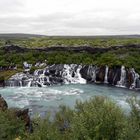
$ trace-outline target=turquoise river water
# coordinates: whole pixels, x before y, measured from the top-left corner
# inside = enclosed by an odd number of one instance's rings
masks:
[[[96,95],[101,96],[106,96],[112,99],[113,100],[120,106],[127,111],[128,109],[129,111],[129,106],[125,99],[135,96],[140,99],[140,95],[138,91],[129,90],[121,88],[112,87],[101,85],[80,84],[68,84],[70,85],[65,85],[59,86],[61,85],[42,88],[36,87],[12,87],[0,88],[0,93],[4,98],[7,102],[9,107],[25,108],[29,108],[30,110],[31,115],[33,114],[37,114],[44,115],[49,111],[53,111],[53,112],[57,111],[58,107],[61,105],[65,105],[69,106],[73,108],[75,104],[75,101],[78,100],[84,101]]]

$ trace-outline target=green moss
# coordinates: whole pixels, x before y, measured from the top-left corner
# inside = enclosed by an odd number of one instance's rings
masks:
[[[12,70],[0,71],[0,77],[3,77],[6,81],[8,79],[13,75],[19,72],[20,72],[24,71],[21,69],[17,69],[19,70]]]

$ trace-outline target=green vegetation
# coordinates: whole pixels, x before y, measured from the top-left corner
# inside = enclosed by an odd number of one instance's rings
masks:
[[[0,136],[2,140],[11,140],[14,138],[20,137],[21,140],[78,140],[139,140],[140,136],[140,110],[139,112],[140,102],[136,98],[127,100],[131,108],[130,113],[126,113],[115,103],[109,99],[105,97],[100,97],[96,96],[89,100],[90,101],[82,102],[77,101],[74,109],[70,109],[70,108],[65,106],[61,106],[59,111],[56,114],[53,119],[48,116],[44,119],[37,118],[33,119],[33,129],[34,129],[33,133],[27,133],[24,129],[24,125],[20,120],[16,122],[14,121],[18,119],[13,119],[12,114],[8,112],[0,112],[0,130],[1,134]]]
[[[0,71],[0,79],[1,81],[1,77],[5,80],[9,79],[11,76],[19,72],[20,72],[24,71],[22,69],[18,69],[16,70],[10,70]]]
[[[1,48],[0,51],[0,67],[5,66],[16,65],[20,70],[23,69],[23,62],[26,61],[34,65],[37,62],[43,62],[47,59],[47,64],[62,64],[66,63],[69,64],[73,63],[78,64],[83,64],[104,65],[114,66],[119,65],[123,65],[129,68],[129,67],[133,67],[137,70],[136,71],[140,73],[140,49],[138,48],[122,48],[124,47],[117,49],[102,53],[91,54],[83,52],[79,53],[59,51],[49,53],[43,52],[39,52],[35,50],[30,51],[23,53],[17,53],[13,51],[11,52],[4,52]],[[39,38],[33,37],[35,38],[17,38],[19,39],[14,38],[9,40],[7,39],[1,39],[0,42],[0,46],[4,46],[4,44],[11,44],[18,45],[22,47],[33,48],[45,47],[60,46],[66,46],[64,47],[73,46],[73,47],[80,46],[89,46],[102,48],[107,47],[118,45],[140,44],[140,38],[104,38],[94,37],[96,38],[80,37],[75,38],[55,37],[37,37]],[[10,72],[10,74],[9,71],[4,73],[4,74],[0,72],[0,75],[2,75],[7,78],[7,77],[11,76],[12,73],[15,73],[15,71]],[[32,72],[37,68],[33,67],[31,71]]]
[[[39,61],[43,63],[46,59],[48,64],[69,64],[73,63],[78,64],[85,64],[104,65],[114,66],[119,65],[123,65],[127,67],[134,67],[140,74],[140,60],[139,62],[140,56],[140,50],[135,48],[136,49],[125,49],[121,48],[123,49],[113,50],[108,52],[92,54],[86,53],[84,53],[64,52],[63,51],[55,52],[50,53],[33,51],[24,53],[13,53],[15,52],[9,53],[5,53],[1,51],[0,54],[0,66],[9,66],[13,64],[17,65],[18,68],[23,68],[23,62],[26,61],[29,63],[34,64]]]
[[[30,38],[21,38],[1,39],[0,42],[0,46],[4,46],[4,44],[12,44],[28,48],[32,48],[47,47],[58,46],[62,46],[66,47],[71,46],[75,47],[80,46],[84,46],[99,47],[109,47],[117,45],[140,44],[140,38],[136,38],[118,37],[103,37],[105,38],[99,37],[34,37]]]
[[[0,140],[14,140],[14,138],[16,138],[18,136],[24,137],[25,135],[25,129],[23,121],[21,121],[21,119],[16,118],[14,112],[11,110],[4,111],[4,112],[0,110]]]

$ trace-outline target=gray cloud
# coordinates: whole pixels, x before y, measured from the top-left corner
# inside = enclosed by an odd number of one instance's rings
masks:
[[[138,4],[140,1],[136,0],[135,8],[132,9],[130,8],[131,4],[129,0],[124,0],[130,5],[123,7],[122,4],[119,8],[119,5],[116,6],[114,5],[107,7],[103,3],[100,7],[99,0],[97,7],[96,4],[97,0],[93,0],[87,0],[89,5],[83,5],[87,2],[85,0],[81,0],[82,4],[78,6],[78,2],[74,5],[69,5],[65,2],[64,6],[67,6],[62,9],[56,6],[54,8],[52,3],[49,11],[41,2],[49,4],[49,0],[42,0],[40,1],[34,0],[36,3],[34,6],[33,0],[24,0],[26,1],[18,0],[1,0],[0,3],[0,32],[3,33],[13,32],[14,33],[34,33],[52,35],[96,35],[102,34],[100,35],[109,34],[140,34],[140,12]],[[105,0],[109,5],[110,0]],[[117,0],[120,5],[122,0]],[[29,1],[30,1],[32,5],[26,3]],[[70,0],[74,4],[74,0]],[[65,0],[61,0],[63,4],[64,1]],[[91,3],[93,1],[93,7]],[[84,7],[89,7],[89,9]],[[39,8],[44,7],[41,9]]]

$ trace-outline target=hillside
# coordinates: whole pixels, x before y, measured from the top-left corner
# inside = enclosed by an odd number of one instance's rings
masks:
[[[0,39],[24,39],[38,37],[45,37],[45,35],[29,34],[19,33],[8,33],[6,34],[0,34]]]

